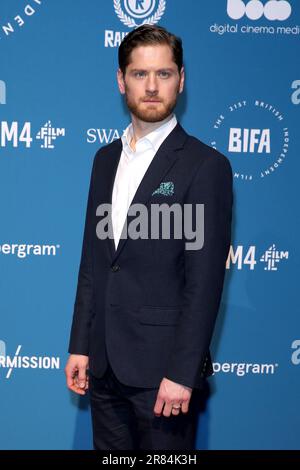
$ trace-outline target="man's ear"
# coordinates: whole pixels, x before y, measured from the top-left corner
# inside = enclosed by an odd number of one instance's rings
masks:
[[[179,93],[182,93],[184,88],[185,74],[185,70],[183,66],[182,67],[180,73],[180,80],[179,89]]]
[[[119,68],[117,72],[117,78],[119,90],[121,94],[125,94],[125,82],[123,73],[120,68]]]

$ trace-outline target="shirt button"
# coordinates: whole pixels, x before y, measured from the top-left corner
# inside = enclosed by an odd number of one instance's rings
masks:
[[[120,270],[120,266],[118,265],[113,265],[112,267],[111,265],[111,270],[114,272],[116,272]]]

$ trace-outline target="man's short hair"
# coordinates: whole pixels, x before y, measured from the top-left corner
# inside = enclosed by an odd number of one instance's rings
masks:
[[[173,55],[173,59],[177,66],[180,73],[183,63],[183,54],[182,39],[171,33],[161,26],[145,24],[135,29],[125,36],[119,47],[118,53],[119,67],[125,76],[126,68],[130,64],[132,50],[139,46],[156,45],[167,45],[171,48]]]

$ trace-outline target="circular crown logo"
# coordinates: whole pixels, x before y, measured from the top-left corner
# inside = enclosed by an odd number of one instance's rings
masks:
[[[166,6],[166,0],[159,0],[158,5],[155,12],[154,11],[158,0],[123,0],[124,9],[126,10],[126,14],[123,10],[121,4],[121,0],[114,0],[114,8],[116,13],[119,18],[124,24],[130,28],[135,28],[144,24],[154,24],[158,22],[164,14]],[[137,24],[136,20],[141,20],[143,21]]]

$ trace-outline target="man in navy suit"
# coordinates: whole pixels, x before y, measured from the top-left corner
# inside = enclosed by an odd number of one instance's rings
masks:
[[[94,158],[88,200],[82,252],[69,349],[70,356],[65,369],[68,388],[82,396],[89,388],[95,449],[194,449],[200,398],[206,379],[213,372],[209,349],[222,293],[226,259],[229,251],[232,204],[232,172],[227,158],[186,133],[177,121],[174,111],[177,99],[184,87],[183,53],[181,40],[161,27],[144,25],[128,33],[119,48],[118,85],[130,111],[132,121],[121,138],[100,149]],[[153,206],[162,208],[162,227],[153,221]],[[146,211],[146,216],[137,220],[132,209],[137,207]],[[177,208],[182,209],[183,218],[172,225]],[[195,245],[190,238],[191,232],[195,238]],[[198,242],[202,232],[204,243]]]

